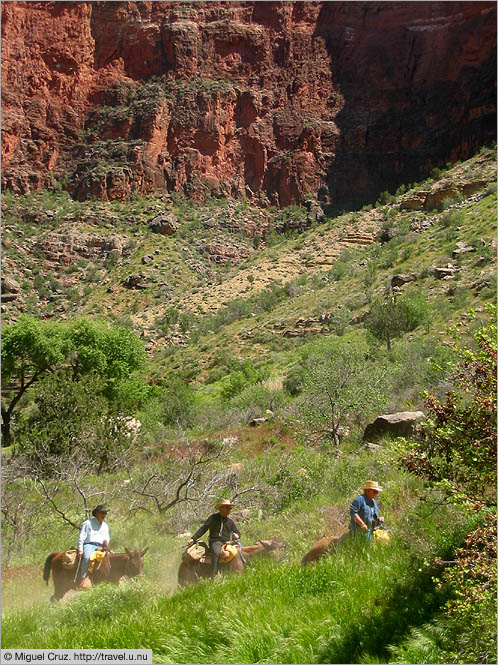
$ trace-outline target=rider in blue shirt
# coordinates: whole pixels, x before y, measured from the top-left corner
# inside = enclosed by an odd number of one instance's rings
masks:
[[[373,541],[373,531],[378,522],[382,522],[384,518],[379,518],[378,513],[378,505],[375,498],[382,489],[376,481],[367,481],[366,485],[362,488],[364,493],[356,497],[351,504],[350,509],[351,520],[350,521],[349,530],[352,535],[361,535],[365,537],[370,541]]]

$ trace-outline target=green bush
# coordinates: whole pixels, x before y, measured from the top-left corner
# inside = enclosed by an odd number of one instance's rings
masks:
[[[243,361],[240,361],[230,373],[227,380],[222,388],[221,395],[224,400],[230,400],[241,393],[246,387],[259,383],[267,377],[267,371],[262,368],[256,368],[251,359],[248,358]]]
[[[162,415],[162,419],[165,424],[173,426],[188,427],[193,424],[197,402],[196,396],[191,387],[187,384],[178,376],[173,376],[169,378],[167,387],[164,392],[161,399],[163,404]]]
[[[440,223],[444,228],[459,226],[465,221],[465,214],[463,210],[451,209],[453,210],[447,210],[440,218]]]

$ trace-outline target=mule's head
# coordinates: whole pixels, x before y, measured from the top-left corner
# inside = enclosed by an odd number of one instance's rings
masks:
[[[260,540],[259,543],[264,546],[265,551],[269,553],[271,552],[275,552],[282,549],[286,546],[286,543],[273,540]]]
[[[127,553],[128,559],[126,565],[126,575],[129,577],[133,577],[138,576],[142,574],[143,566],[143,558],[145,554],[149,548],[147,547],[141,551],[135,550],[130,550],[125,547],[126,555]]]

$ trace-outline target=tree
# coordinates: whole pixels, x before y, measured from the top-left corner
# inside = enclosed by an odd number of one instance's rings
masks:
[[[3,391],[6,397],[2,407],[2,443],[9,446],[12,442],[11,427],[13,413],[28,390],[43,377],[52,372],[62,369],[70,369],[72,377],[77,380],[90,372],[95,372],[106,380],[102,392],[110,399],[121,399],[127,390],[126,382],[136,370],[144,365],[145,353],[142,343],[134,332],[118,326],[108,326],[101,322],[81,318],[70,324],[65,323],[40,321],[25,315],[18,323],[6,327],[2,336],[2,377]]]
[[[122,454],[129,449],[136,435],[129,421],[119,409],[103,395],[105,380],[94,372],[75,381],[70,375],[70,370],[59,370],[48,375],[33,388],[33,401],[19,419],[16,440],[14,444],[14,455],[25,460],[27,473],[34,477],[51,477],[61,472],[70,459],[70,465],[79,469],[88,466],[91,473],[99,475],[105,471],[110,471],[120,466]]]
[[[358,417],[379,408],[385,401],[386,397],[385,393],[387,373],[384,367],[368,359],[364,348],[342,340],[325,341],[314,345],[304,364],[304,413],[307,420],[319,428],[326,428],[335,444],[339,443],[339,429],[346,419],[354,415]]]
[[[67,327],[63,324],[38,321],[31,317],[25,316],[17,323],[4,329],[2,336],[2,380],[3,390],[13,396],[6,404],[2,404],[1,410],[2,416],[2,445],[9,445],[11,441],[11,421],[13,412],[26,391],[45,374],[63,363],[68,354]]]
[[[375,337],[386,344],[388,352],[391,348],[392,340],[428,321],[429,317],[429,307],[422,295],[412,294],[401,297],[389,294],[385,298],[374,301],[369,311],[365,324],[368,331]]]

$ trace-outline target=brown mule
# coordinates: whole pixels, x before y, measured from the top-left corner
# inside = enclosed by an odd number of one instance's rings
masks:
[[[183,587],[196,582],[203,578],[207,578],[211,577],[211,564],[209,560],[204,562],[188,560],[184,557],[180,565],[178,573],[178,586]],[[271,554],[285,547],[285,543],[271,540],[260,540],[257,544],[249,546],[242,546],[242,554],[246,560],[258,554],[266,553]],[[244,569],[245,565],[238,551],[234,559],[225,564],[220,564],[220,571],[228,573],[242,573]]]
[[[336,551],[337,547],[341,545],[349,536],[349,531],[347,531],[339,537],[325,537],[317,541],[305,555],[301,562],[303,566],[317,561],[322,557],[330,554]]]
[[[134,577],[141,574],[143,567],[143,558],[148,548],[141,551],[131,551],[125,548],[125,553],[107,553],[100,566],[96,566],[91,576],[91,581],[93,585],[108,581],[115,584],[119,584],[120,579],[124,577]],[[61,600],[68,591],[79,589],[79,581],[77,577],[77,561],[71,568],[67,568],[67,557],[65,552],[51,553],[47,558],[44,565],[43,580],[48,584],[51,572],[54,584],[54,593],[51,597],[51,601]]]

